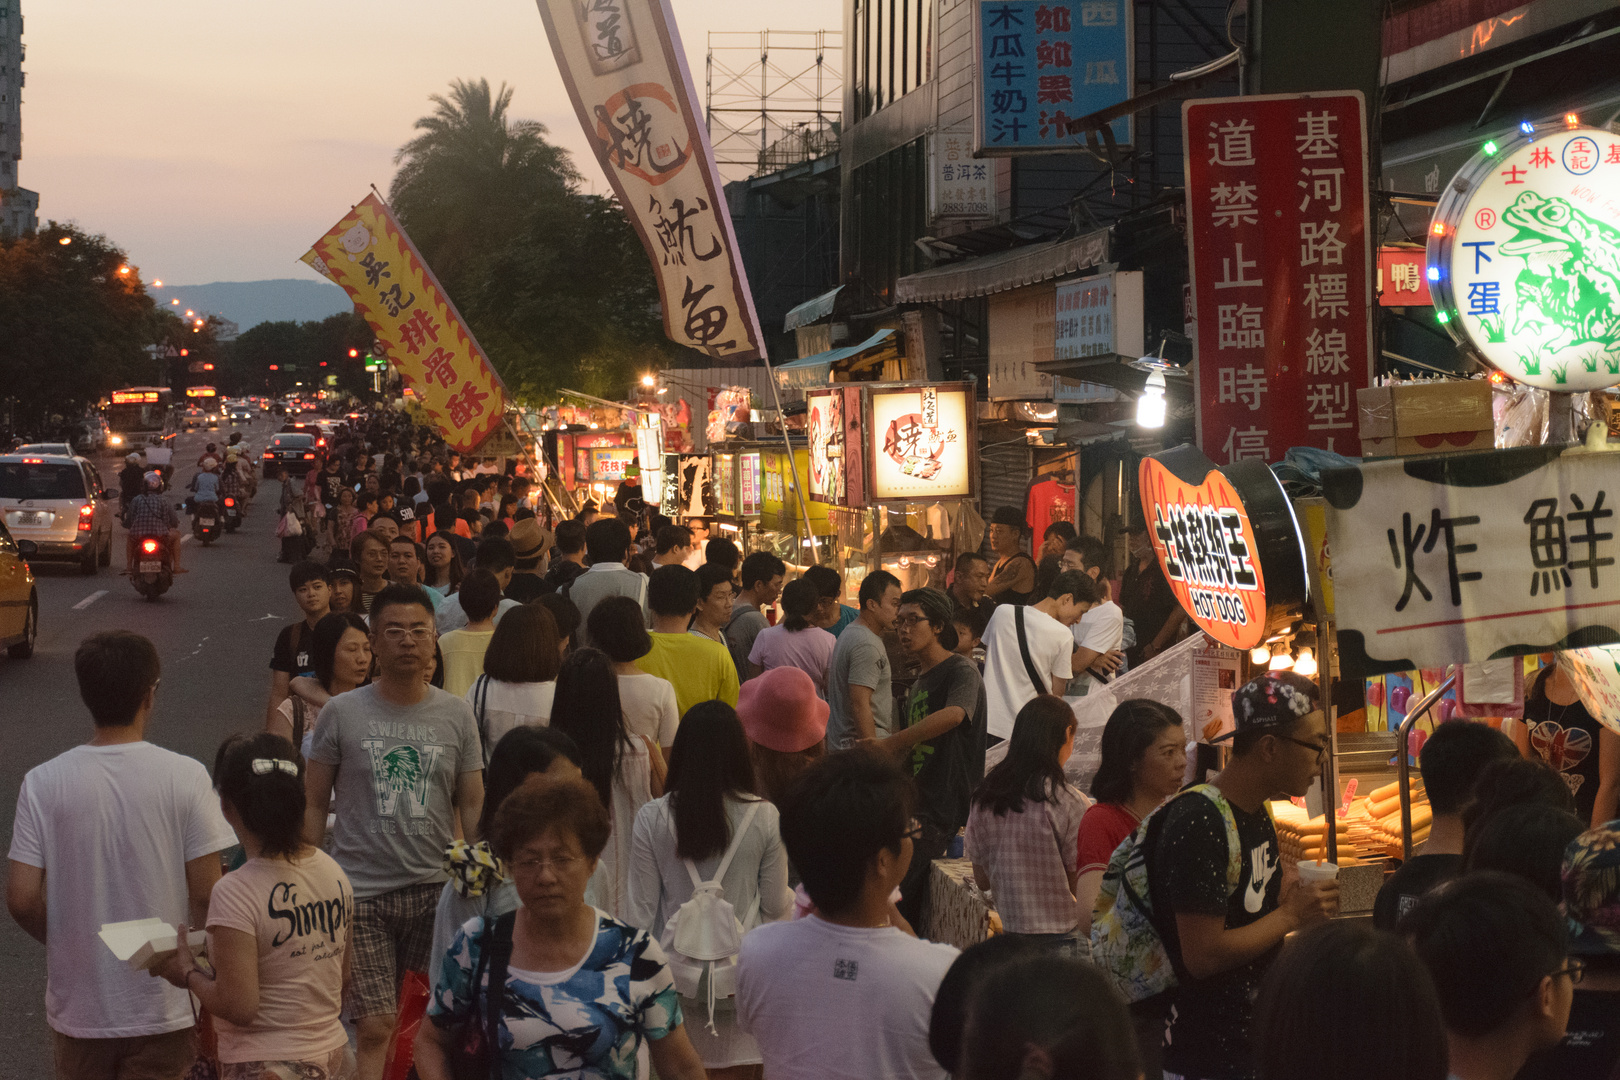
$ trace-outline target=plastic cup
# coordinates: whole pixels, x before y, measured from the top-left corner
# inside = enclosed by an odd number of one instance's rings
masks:
[[[1320,882],[1336,881],[1340,868],[1337,864],[1329,862],[1318,863],[1314,860],[1298,860],[1297,865],[1299,877],[1302,883],[1308,885]]]

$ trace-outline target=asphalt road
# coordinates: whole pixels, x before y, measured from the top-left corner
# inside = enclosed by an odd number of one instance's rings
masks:
[[[188,538],[181,563],[189,569],[158,602],[146,602],[122,575],[125,531],[115,526],[113,566],[88,578],[74,566],[36,565],[40,603],[40,631],[35,655],[25,662],[0,658],[0,831],[9,846],[18,788],[28,769],[90,738],[93,725],[78,699],[72,668],[72,654],[83,637],[107,629],[129,629],[152,638],[162,659],[163,677],[148,738],[158,745],[198,758],[211,769],[215,749],[228,734],[261,727],[269,684],[268,661],[276,634],[297,611],[286,585],[287,566],[275,562],[280,546],[274,534],[279,486],[263,481],[240,529],[205,548]],[[45,949],[0,913],[0,1001],[6,1004],[6,1023],[0,1025],[0,1080],[34,1080],[52,1075],[50,1035],[44,1018]],[[180,435],[175,441],[175,490],[188,483],[207,441],[224,444],[232,428]],[[240,430],[257,455],[277,425],[263,419]],[[121,461],[115,454],[96,458],[106,483],[115,489]],[[182,515],[183,534],[189,533],[189,520]]]

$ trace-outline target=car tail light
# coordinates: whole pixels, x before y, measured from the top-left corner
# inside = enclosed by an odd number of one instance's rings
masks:
[[[318,447],[322,447],[326,445],[326,440],[323,438],[318,438],[316,444]]]
[[[307,453],[303,455],[303,460],[314,460],[316,455],[312,453]]]
[[[263,456],[266,459],[273,459],[274,455],[271,451],[266,451]]]
[[[84,532],[91,531],[93,527],[93,521],[94,509],[92,505],[87,504],[80,507],[79,513],[80,517],[78,524],[78,531]]]
[[[235,501],[233,497],[226,497],[223,504],[227,507],[233,507],[236,505]]]
[[[89,518],[93,516],[94,510],[93,506],[89,504],[81,505],[79,512],[81,518]]]
[[[142,549],[145,554],[155,554],[159,548],[158,542],[154,539],[147,539],[142,541]]]

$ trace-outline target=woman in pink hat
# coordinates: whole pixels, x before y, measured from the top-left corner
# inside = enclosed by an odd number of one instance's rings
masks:
[[[736,711],[748,738],[760,794],[767,799],[776,802],[791,780],[822,755],[829,713],[828,703],[818,696],[811,676],[797,667],[776,667],[742,684]]]

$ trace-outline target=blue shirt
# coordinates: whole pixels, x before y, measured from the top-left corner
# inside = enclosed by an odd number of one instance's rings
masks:
[[[196,495],[195,501],[202,502],[218,502],[218,492],[219,478],[217,474],[204,471],[197,474],[191,483]]]

